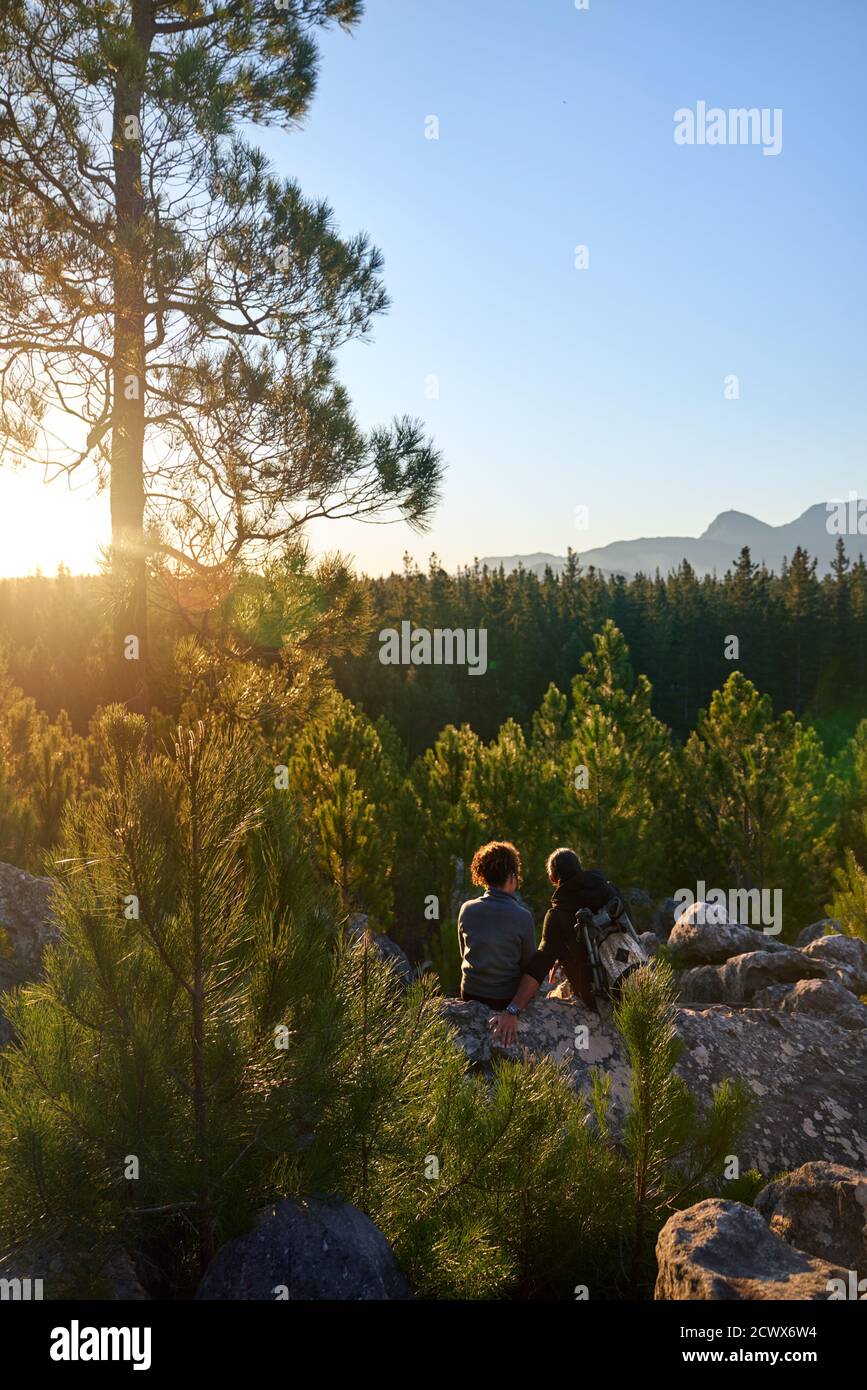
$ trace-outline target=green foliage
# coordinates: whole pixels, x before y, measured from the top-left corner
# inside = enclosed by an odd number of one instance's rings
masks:
[[[829,914],[840,922],[843,932],[867,941],[867,875],[852,850],[848,848],[845,852],[844,865],[835,870],[836,891],[829,906]]]
[[[789,939],[820,914],[830,881],[832,828],[839,800],[838,788],[815,731],[802,726],[788,713],[775,720],[770,699],[760,694],[741,672],[735,672],[714,696],[685,747],[683,789],[690,844],[683,855],[693,861],[697,872],[686,877],[738,888],[782,889],[784,893],[784,936]]]
[[[699,1115],[694,1097],[674,1069],[683,1048],[672,1019],[678,990],[670,966],[661,962],[654,969],[642,969],[627,980],[613,1016],[625,1040],[632,1070],[630,1108],[624,1125],[623,1143],[633,1172],[630,1287],[636,1295],[662,1220],[677,1205],[690,1205],[710,1185],[721,1182],[725,1159],[746,1119],[751,1102],[740,1080],[715,1087],[708,1112]]]
[[[0,1233],[5,1244],[62,1232],[65,1244],[89,1259],[113,1242],[143,1253],[178,1290],[189,1287],[220,1241],[244,1226],[269,1193],[274,1153],[297,1144],[310,1116],[304,1075],[316,1066],[313,1021],[320,1017],[329,982],[327,905],[302,868],[292,815],[268,785],[256,744],[240,735],[181,730],[171,757],[150,747],[145,722],[114,708],[98,724],[105,785],[67,812],[55,908],[63,939],[46,953],[44,982],[20,992],[7,1009],[20,1043],[5,1054],[0,1116]],[[277,1027],[297,1040],[290,1050],[275,1046]],[[124,1173],[130,1154],[140,1163],[137,1179]]]

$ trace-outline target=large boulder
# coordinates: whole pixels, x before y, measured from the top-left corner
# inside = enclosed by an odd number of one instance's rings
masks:
[[[309,1198],[302,1202],[289,1198],[266,1210],[252,1232],[223,1246],[209,1266],[195,1296],[197,1300],[297,1301],[310,1300],[375,1301],[411,1299],[412,1293],[383,1234],[359,1209],[347,1203]]]
[[[721,964],[735,956],[758,951],[779,951],[788,949],[772,935],[748,926],[728,922],[725,911],[721,906],[699,902],[693,904],[679,916],[668,938],[668,945],[674,961],[678,967]]]
[[[686,1046],[677,1068],[699,1101],[727,1076],[740,1079],[756,1099],[753,1114],[737,1147],[742,1170],[755,1167],[765,1175],[791,1169],[811,1160],[826,1160],[867,1169],[867,1031],[851,1031],[829,1018],[757,1008],[732,1009],[718,1004],[704,1009],[680,1008],[677,1017],[677,1029]]]
[[[486,1071],[494,1057],[514,1059],[550,1057],[567,1064],[577,1093],[589,1093],[592,1085],[592,1070],[598,1068],[610,1075],[612,1082],[612,1118],[615,1124],[622,1118],[629,1095],[630,1077],[627,1054],[623,1040],[609,1019],[589,1010],[581,1001],[537,996],[521,1014],[517,1046],[502,1048],[492,1044],[489,1020],[494,1016],[488,1007],[476,1001],[445,1000],[443,1012],[455,1028],[458,1041],[472,1065]]]
[[[826,1017],[768,1009],[711,1006],[705,1008],[677,1007],[673,1020],[685,1047],[676,1068],[700,1104],[706,1105],[715,1085],[727,1078],[740,1078],[757,1102],[737,1147],[742,1170],[754,1168],[768,1175],[820,1159],[867,1169],[867,1030],[853,1031]],[[630,1072],[624,1044],[610,1019],[589,1011],[580,1001],[547,1000],[536,997],[519,1020],[518,1047],[503,1055],[558,1058],[566,1061],[577,1092],[590,1091],[592,1069],[598,1067],[612,1077],[612,1121],[617,1126],[629,1098]],[[469,1061],[484,1070],[491,1062],[490,1011],[480,1003],[445,1000],[443,1008]]]
[[[815,1257],[841,1265],[863,1277],[867,1276],[867,1176],[862,1172],[841,1165],[819,1161],[808,1163],[767,1185],[755,1198],[754,1205],[777,1237]]]
[[[799,948],[803,948],[811,942],[825,935],[840,934],[841,930],[841,925],[839,921],[830,918],[818,921],[803,928],[794,941],[794,945]]]
[[[8,864],[0,863],[0,993],[38,977],[41,972],[42,953],[47,943],[58,938],[58,931],[50,911],[51,880],[35,876]],[[0,1046],[11,1039],[12,1031],[0,1007]]]
[[[659,1234],[656,1250],[658,1266],[655,1299],[664,1300],[829,1300],[834,1279],[846,1279],[846,1270],[794,1248],[771,1231],[758,1211],[743,1204],[719,1199],[707,1199],[671,1216]]]
[[[826,975],[836,979],[857,996],[867,994],[867,942],[857,937],[838,934],[819,937],[803,948],[803,953],[813,961],[824,966]]]
[[[754,1007],[777,1008],[789,1013],[806,1013],[824,1016],[845,1029],[867,1029],[867,1008],[847,989],[835,979],[802,979],[791,985],[771,985],[756,994],[752,1001]]]
[[[784,946],[774,950],[757,950],[733,956],[722,964],[698,966],[680,973],[678,980],[681,1002],[698,1004],[719,1003],[742,1005],[750,1002],[759,991],[775,984],[789,984],[799,980],[824,978],[827,972],[825,965],[812,960],[799,950]]]

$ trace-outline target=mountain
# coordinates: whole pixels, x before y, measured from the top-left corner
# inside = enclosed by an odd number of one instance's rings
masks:
[[[686,559],[700,577],[714,572],[721,576],[733,563],[744,546],[749,546],[753,561],[761,562],[777,573],[799,544],[818,562],[818,574],[827,572],[835,550],[837,531],[828,529],[836,520],[830,504],[817,503],[791,522],[778,526],[772,526],[746,513],[730,510],[720,513],[699,537],[670,536],[618,541],[579,553],[582,568],[594,567],[606,574],[621,574],[628,578],[638,573],[653,575],[658,569],[664,576]],[[557,574],[564,568],[566,558],[540,553],[502,557],[486,557],[480,562],[492,568],[516,569],[520,566],[541,576],[548,565]],[[848,505],[866,529],[860,534],[843,534],[847,554],[854,560],[862,550],[867,552],[867,503],[859,501]]]

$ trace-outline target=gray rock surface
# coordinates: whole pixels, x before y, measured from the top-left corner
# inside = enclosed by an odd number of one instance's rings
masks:
[[[659,951],[664,942],[653,932],[647,931],[640,934],[640,940],[648,956],[655,956]]]
[[[813,961],[824,965],[829,976],[836,979],[848,989],[858,996],[867,994],[867,942],[859,938],[839,934],[819,937],[803,948],[803,953]]]
[[[826,1300],[830,1297],[829,1280],[847,1277],[844,1269],[792,1247],[771,1231],[757,1210],[740,1203],[717,1199],[707,1199],[672,1216],[659,1234],[656,1250],[658,1265],[655,1299],[664,1300]]]
[[[41,972],[42,953],[47,942],[57,939],[58,932],[52,918],[49,905],[51,880],[34,876],[16,867],[0,862],[0,993],[38,977]],[[0,1008],[0,1045],[11,1040],[12,1031]]]
[[[678,980],[681,1002],[698,1004],[721,1003],[740,1005],[750,1002],[758,992],[774,984],[789,984],[799,980],[825,978],[827,968],[820,962],[814,961],[795,948],[784,946],[774,950],[757,950],[733,956],[722,964],[697,966],[680,973]]]
[[[835,979],[803,979],[792,985],[772,985],[758,992],[751,1001],[754,1007],[777,1008],[789,1013],[804,1013],[822,1015],[845,1029],[867,1029],[867,1008],[847,989]]]
[[[677,919],[668,939],[668,945],[676,964],[681,967],[721,964],[737,955],[759,951],[779,951],[789,949],[774,936],[751,927],[727,922],[724,910],[714,905],[695,903]],[[705,912],[708,920],[700,920]]]
[[[300,1301],[305,1300],[375,1301],[411,1299],[411,1291],[383,1234],[361,1211],[348,1203],[310,1198],[303,1202],[287,1199],[263,1213],[256,1227],[250,1233],[223,1246],[210,1264],[196,1293],[196,1300]]]
[[[841,925],[839,921],[830,918],[821,920],[802,929],[796,938],[794,944],[797,948],[802,948],[814,940],[828,934],[841,934]]]
[[[704,1008],[681,1006],[675,1012],[676,1028],[685,1045],[677,1068],[700,1104],[708,1103],[714,1087],[728,1077],[741,1079],[757,1102],[737,1150],[742,1171],[753,1167],[768,1175],[797,1167],[813,1159],[867,1168],[867,1030],[853,1031],[826,1017],[767,1009],[715,1005]],[[612,1076],[612,1122],[618,1124],[628,1101],[630,1075],[624,1044],[609,1019],[590,1012],[581,1002],[536,999],[520,1018],[518,1048],[499,1055],[519,1057],[525,1050],[531,1057],[550,1056],[566,1060],[577,1092],[589,1092],[592,1068],[598,1067]],[[490,1011],[479,1003],[446,1000],[443,1007],[470,1062],[485,1069],[491,1063]]]
[[[867,1276],[867,1175],[852,1168],[826,1162],[810,1162],[769,1184],[756,1196],[754,1205],[776,1236],[812,1256],[841,1265],[863,1277]]]

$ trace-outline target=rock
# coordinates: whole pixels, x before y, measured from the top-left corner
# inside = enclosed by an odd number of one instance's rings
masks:
[[[627,908],[630,918],[637,933],[641,934],[644,930],[650,927],[654,914],[654,902],[650,894],[640,888],[634,887],[623,891],[622,896]]]
[[[755,1008],[733,1009],[719,1004],[705,1009],[681,1008],[676,1017],[677,1030],[686,1045],[677,1067],[699,1102],[706,1100],[713,1085],[727,1077],[739,1077],[756,1098],[753,1113],[737,1146],[742,1171],[752,1167],[767,1175],[791,1169],[811,1160],[825,1160],[867,1169],[867,1031],[846,1029],[828,1017]]]
[[[658,1267],[655,1296],[656,1300],[829,1300],[829,1281],[847,1277],[844,1269],[791,1247],[768,1228],[758,1211],[740,1203],[713,1198],[705,1200],[669,1218],[658,1237],[656,1249]]]
[[[645,951],[648,956],[656,956],[664,942],[651,931],[641,932],[640,939],[641,943]]]
[[[197,1300],[326,1300],[359,1301],[407,1300],[413,1297],[384,1235],[359,1209],[347,1203],[309,1198],[302,1202],[289,1198],[266,1210],[252,1232],[223,1246],[209,1266],[195,1296]]]
[[[43,1300],[59,1300],[84,1297],[108,1301],[147,1301],[150,1297],[141,1283],[134,1261],[125,1250],[116,1249],[103,1256],[96,1256],[87,1262],[60,1247],[34,1242],[0,1258],[0,1279],[29,1281],[41,1280]]]
[[[378,958],[392,964],[401,983],[407,987],[416,977],[416,972],[403,949],[386,934],[372,933],[372,940]],[[354,913],[347,931],[351,937],[361,944],[367,927],[367,915]]]
[[[867,1027],[867,1008],[862,1004],[837,980],[821,979],[803,979],[792,985],[772,985],[756,994],[752,1001],[754,1007],[778,1008],[791,1013],[812,1013],[826,1016],[845,1029],[859,1029]]]
[[[678,967],[720,964],[737,955],[761,951],[776,951],[789,949],[770,935],[750,927],[727,922],[725,911],[721,906],[695,903],[677,918],[669,938],[669,948]]]
[[[867,1276],[867,1176],[855,1169],[827,1162],[809,1162],[763,1188],[755,1198],[754,1205],[777,1237],[817,1258],[838,1264],[862,1277]]]
[[[612,1118],[616,1125],[622,1118],[629,1095],[629,1070],[625,1045],[610,1020],[590,1010],[579,1000],[536,996],[522,1013],[519,1023],[518,1045],[512,1048],[492,1047],[489,1021],[493,1012],[481,1003],[446,999],[443,1005],[444,1016],[456,1027],[458,1041],[472,1064],[486,1070],[494,1055],[518,1060],[526,1054],[533,1058],[548,1056],[568,1063],[576,1091],[589,1093],[592,1083],[591,1069],[598,1067],[612,1076]]]
[[[857,996],[867,994],[867,942],[857,937],[839,934],[819,937],[804,948],[804,954],[814,961],[822,963],[827,967],[826,974],[836,979]]]
[[[680,912],[680,905],[678,900],[673,897],[667,897],[659,903],[650,925],[651,931],[663,941],[668,939]]]
[[[47,943],[57,939],[59,934],[50,911],[51,880],[37,877],[15,867],[0,862],[0,993],[34,979],[40,975],[42,953]],[[0,1010],[0,1046],[11,1039],[13,1031]]]
[[[674,1023],[685,1047],[676,1067],[701,1106],[706,1105],[714,1087],[728,1077],[742,1079],[757,1101],[737,1148],[742,1171],[753,1167],[766,1175],[795,1168],[811,1160],[825,1160],[867,1169],[867,1030],[854,1031],[825,1016],[760,1008],[737,1008],[717,1004],[704,1008],[681,1006],[675,1010]],[[610,1020],[586,1009],[582,1002],[535,998],[519,1020],[519,1047],[509,1055],[550,1056],[566,1060],[577,1092],[589,1092],[593,1066],[612,1076],[612,1124],[618,1126],[629,1097],[629,1068],[624,1044]],[[485,1070],[491,1062],[490,1011],[482,1004],[448,1000],[442,1005],[470,1062]]]
[[[722,1003],[737,1005],[749,1003],[757,993],[770,985],[791,983],[799,980],[824,978],[826,970],[822,964],[814,962],[798,949],[784,946],[773,951],[758,950],[733,956],[722,964],[700,966],[681,972],[678,979],[681,1000],[685,1003]]]
[[[841,934],[841,923],[834,919],[822,919],[822,920],[803,928],[796,938],[794,944],[798,948],[802,948],[814,940],[818,939],[827,934]]]

